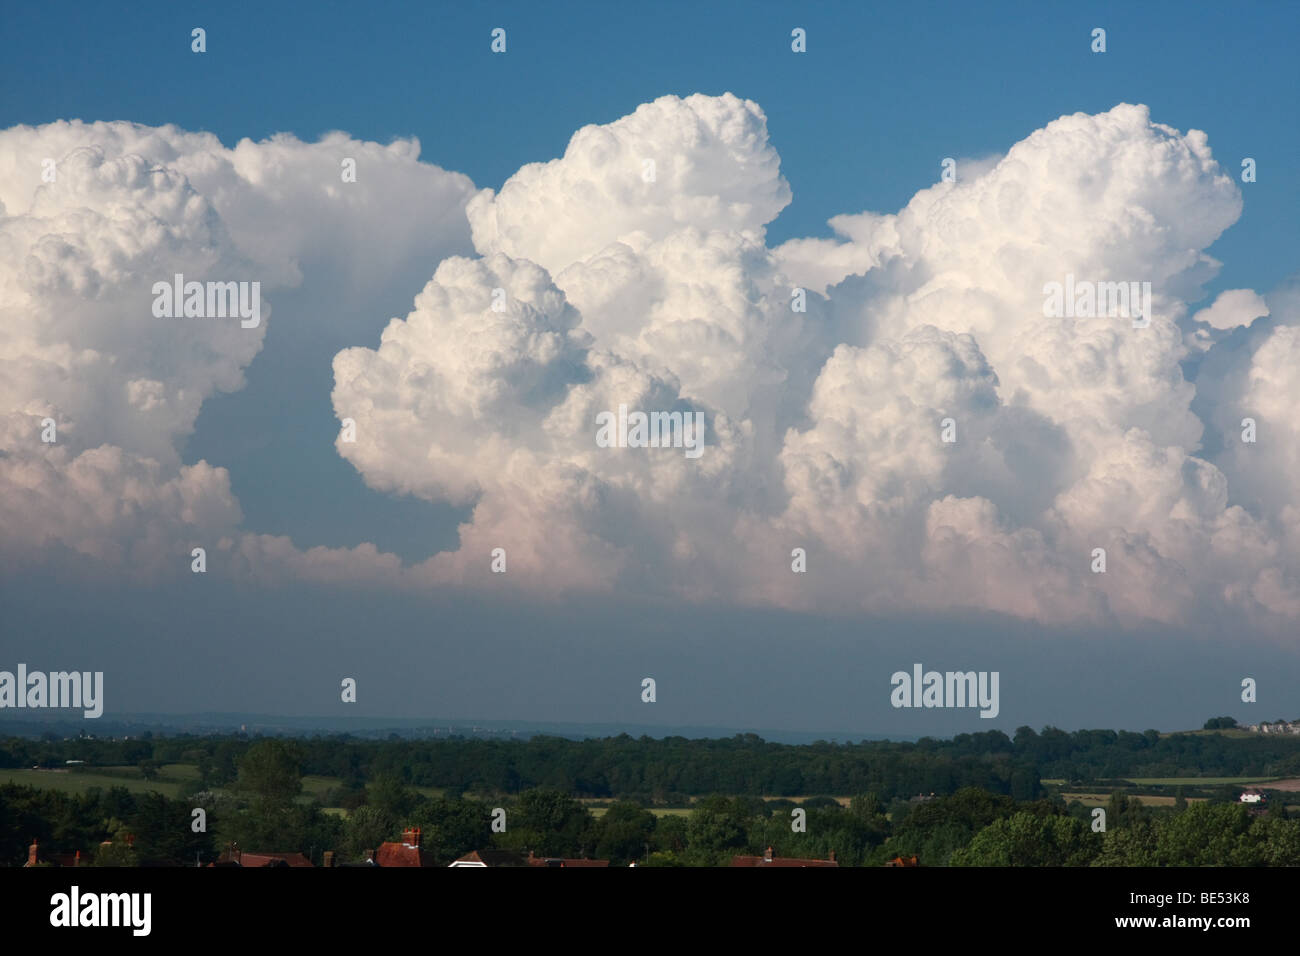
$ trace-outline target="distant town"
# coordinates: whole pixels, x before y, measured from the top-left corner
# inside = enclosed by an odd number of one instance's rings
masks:
[[[1252,732],[1268,734],[1300,734],[1300,719],[1291,721],[1279,720],[1272,722],[1267,721],[1249,725],[1247,729]]]

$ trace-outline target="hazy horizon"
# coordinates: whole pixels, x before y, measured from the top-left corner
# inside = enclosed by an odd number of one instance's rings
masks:
[[[404,719],[438,713],[480,720],[918,737],[1017,728],[1193,729],[1222,714],[1246,723],[1300,716],[1300,222],[1300,85],[1290,41],[1300,27],[1296,5],[1059,9],[942,7],[942,28],[906,8],[697,7],[595,10],[368,7],[367,16],[403,29],[352,30],[352,7],[276,5],[256,16],[147,2],[120,9],[14,9],[0,118],[0,670],[103,672],[104,715],[201,712]],[[996,693],[985,707],[947,681],[933,706],[910,682],[916,665]]]

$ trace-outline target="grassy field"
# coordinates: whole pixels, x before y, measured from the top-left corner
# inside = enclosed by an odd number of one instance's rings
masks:
[[[657,808],[653,808],[649,811],[657,817],[674,816],[688,816],[692,812],[686,808],[673,808],[669,809]],[[594,818],[599,818],[607,812],[608,808],[604,807],[588,807],[589,811]]]
[[[763,796],[762,799],[767,802],[779,800],[789,800],[799,804],[818,795],[807,795],[805,796],[793,796],[789,797],[773,796]],[[851,801],[851,797],[845,796],[837,796],[832,798],[841,806],[848,807]]]
[[[612,802],[605,798],[579,798],[579,802],[585,805],[594,817],[598,818],[604,814],[607,808],[603,806],[593,806],[592,804]],[[662,808],[651,808],[651,812],[658,816],[688,816],[691,811],[691,807],[666,809]],[[766,802],[781,800],[790,800],[799,804],[811,798],[811,796],[799,796],[787,797],[766,795],[760,798]],[[851,801],[850,797],[833,797],[842,807],[848,807]],[[690,801],[694,804],[699,798],[695,797]]]
[[[132,793],[158,792],[170,798],[177,798],[182,785],[198,780],[198,767],[192,764],[168,764],[160,767],[158,777],[151,781],[145,780],[137,766],[74,767],[51,770],[23,769],[0,769],[0,784],[13,784],[70,793],[82,793],[93,787],[109,788],[120,785]],[[338,777],[307,775],[302,778],[303,789],[298,801],[307,803],[315,799],[324,800],[328,792],[342,784]],[[445,790],[429,787],[414,787],[416,791],[429,798],[442,796]],[[346,811],[341,808],[326,808],[328,812],[346,817]]]
[[[0,769],[0,784],[14,784],[81,794],[92,787],[107,788],[120,785],[133,793],[159,792],[171,798],[177,797],[182,785],[198,779],[198,768],[191,764],[170,764],[160,767],[158,778],[145,781],[138,767],[74,767],[64,770]],[[1202,788],[1226,785],[1267,787],[1268,783],[1279,782],[1291,786],[1300,784],[1297,780],[1285,781],[1275,777],[1152,777],[1148,778],[1126,778],[1129,783],[1143,787],[1177,787]],[[309,775],[302,778],[303,791],[299,801],[324,800],[330,790],[341,785],[337,777]],[[1143,804],[1157,806],[1173,805],[1175,797],[1171,795],[1129,795]],[[1062,793],[1061,797],[1103,804],[1109,799],[1109,792],[1101,793]],[[656,809],[651,810],[656,816],[687,816],[690,808]],[[606,812],[606,807],[589,805],[609,801],[587,799],[582,801],[597,819]],[[446,795],[444,790],[430,787],[415,787],[416,791],[429,798]],[[788,799],[800,803],[811,798],[807,796],[788,797],[764,796],[765,801]],[[331,814],[346,817],[347,811],[339,807],[325,808]],[[1066,780],[1043,779],[1045,785],[1063,786]],[[849,805],[850,797],[834,797],[841,806]],[[1189,802],[1196,802],[1205,798],[1189,798]]]
[[[1126,778],[1129,782],[1142,786],[1184,786],[1199,787],[1229,785],[1235,785],[1248,786],[1265,784],[1279,778],[1273,777],[1164,777],[1160,778]]]
[[[133,793],[157,792],[169,797],[175,797],[179,791],[180,781],[161,777],[153,781],[146,781],[136,769],[134,776],[123,773],[100,773],[99,770],[122,770],[135,768],[97,768],[93,771],[71,768],[67,770],[0,769],[0,784],[14,784],[69,793],[81,793],[93,787],[107,788],[120,786]]]
[[[1264,785],[1279,779],[1275,777],[1148,777],[1144,778],[1120,778],[1130,783],[1141,786],[1184,786],[1195,787],[1218,786],[1228,784],[1246,786]],[[1064,786],[1069,782],[1065,779],[1051,778],[1042,778],[1041,783],[1046,786]]]
[[[308,798],[316,798],[323,799],[328,791],[340,785],[340,779],[333,777],[307,775],[302,778],[302,795]]]
[[[1078,800],[1086,804],[1106,805],[1110,799],[1111,793],[1064,793],[1060,795],[1067,801]],[[1135,800],[1143,805],[1152,806],[1171,806],[1175,804],[1176,798],[1172,796],[1127,795],[1130,800]],[[1204,802],[1207,798],[1199,797],[1187,798],[1187,803]]]

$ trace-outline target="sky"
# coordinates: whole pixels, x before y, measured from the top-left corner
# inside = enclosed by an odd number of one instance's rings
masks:
[[[1185,728],[1225,712],[1245,721],[1300,716],[1300,510],[1294,506],[1300,469],[1299,127],[1296,5],[787,4],[229,4],[86,4],[74,18],[32,5],[5,12],[12,45],[0,81],[0,668],[104,670],[109,713],[218,711],[778,728],[913,736],[1022,726]],[[156,316],[154,282],[189,277],[261,283],[260,321]],[[1000,673],[1000,711],[892,706],[892,674],[924,669]],[[601,447],[596,415],[620,407],[704,416],[705,449]],[[1149,327],[1111,316],[1044,315],[1045,283],[1150,282]],[[341,678],[357,679],[357,702],[340,700]],[[1243,678],[1259,682],[1257,702],[1241,700]]]

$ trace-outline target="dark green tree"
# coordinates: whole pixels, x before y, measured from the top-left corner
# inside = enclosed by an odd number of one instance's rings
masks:
[[[720,862],[722,857],[740,850],[746,843],[746,829],[749,819],[742,806],[738,806],[735,801],[724,796],[712,796],[698,802],[688,818],[687,833],[689,850],[709,862]]]
[[[541,856],[577,856],[585,852],[589,855],[595,847],[590,835],[591,815],[578,801],[558,790],[534,789],[522,792],[515,806],[507,814],[507,830],[505,834],[498,834],[498,845],[519,850],[530,850]]]
[[[597,820],[593,828],[597,857],[610,860],[614,864],[625,864],[642,858],[655,828],[656,820],[652,813],[630,802],[616,802]]]
[[[1027,812],[1020,812],[1008,817],[995,821],[976,835],[968,847],[955,851],[951,861],[953,866],[1052,867],[1089,865],[1101,849],[1101,837],[1081,821],[1067,816],[1045,816]]]
[[[491,807],[476,801],[457,799],[436,798],[421,805],[416,811],[416,824],[422,828],[423,847],[434,855],[439,863],[447,864],[472,851],[492,846],[492,834],[490,829]]]
[[[237,789],[269,807],[284,807],[291,803],[302,790],[301,775],[298,762],[291,748],[282,741],[274,738],[260,740],[251,745],[238,764]]]

